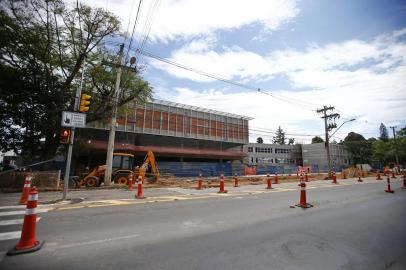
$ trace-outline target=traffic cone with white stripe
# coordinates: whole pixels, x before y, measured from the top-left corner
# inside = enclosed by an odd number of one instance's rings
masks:
[[[132,191],[133,189],[133,185],[134,177],[133,173],[130,173],[129,177],[128,178],[128,190]]]
[[[377,180],[382,180],[380,173],[378,172],[376,179]]]
[[[389,174],[387,177],[387,190],[386,188],[385,192],[390,193],[394,193],[394,190],[391,189],[390,180]]]
[[[38,193],[35,186],[30,189],[26,211],[24,219],[23,226],[19,243],[11,250],[6,255],[14,255],[32,252],[36,251],[42,248],[44,241],[39,242],[36,238],[36,230],[37,212],[36,207],[37,209]]]
[[[303,208],[309,208],[314,206],[308,203],[307,204],[306,193],[306,184],[303,177],[303,174],[301,174],[300,177],[300,182],[298,186],[300,187],[300,202],[296,206]]]
[[[145,198],[143,193],[143,189],[142,178],[141,176],[138,176],[137,183],[137,193],[135,197],[137,199],[143,199]]]
[[[272,186],[272,180],[269,174],[267,174],[267,185],[266,189],[273,189]]]
[[[279,181],[277,171],[275,174],[275,180],[274,184],[279,184]]]
[[[363,182],[363,180],[361,178],[361,172],[359,172],[358,175],[358,182]]]
[[[202,190],[202,175],[203,174],[199,173],[198,180],[198,185],[197,190]]]
[[[239,183],[237,173],[235,173],[234,180],[234,187],[239,187]]]
[[[221,174],[220,177],[220,184],[218,193],[226,193],[229,191],[225,190],[224,175],[225,174]]]
[[[29,171],[29,173],[26,173],[25,176],[23,189],[19,203],[21,205],[26,205],[27,203],[28,197],[30,190],[32,179],[32,175]]]
[[[338,184],[337,180],[336,173],[334,170],[332,173],[332,181],[333,179],[332,183],[334,184]]]

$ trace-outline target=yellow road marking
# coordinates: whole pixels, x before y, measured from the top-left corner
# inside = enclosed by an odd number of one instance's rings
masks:
[[[144,199],[129,199],[107,200],[90,201],[89,204],[67,206],[53,209],[49,209],[49,211],[59,211],[76,209],[87,208],[93,208],[109,206],[118,206],[140,204],[144,204],[158,202],[169,202],[187,200],[207,199],[211,198],[232,197],[243,198],[240,196],[245,196],[277,192],[298,191],[299,187],[295,188],[278,188],[261,190],[245,191],[238,192],[234,193],[212,193],[200,194],[177,196],[169,196],[151,197]],[[314,186],[310,186],[306,189],[311,189],[324,188],[346,186],[351,185],[362,184],[358,182],[350,183],[346,182],[346,183],[341,182],[338,184],[317,184]],[[375,182],[365,181],[362,183],[377,183]]]

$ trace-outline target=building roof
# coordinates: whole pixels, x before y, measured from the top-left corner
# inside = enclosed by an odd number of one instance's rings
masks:
[[[188,109],[196,111],[210,113],[223,116],[247,120],[252,120],[255,118],[235,114],[223,112],[215,110],[200,107],[189,105],[173,102],[156,99],[153,99],[152,102],[156,104],[165,105],[179,108]]]

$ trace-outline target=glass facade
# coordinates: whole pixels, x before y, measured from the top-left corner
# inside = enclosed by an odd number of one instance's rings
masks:
[[[126,110],[117,117],[117,130],[130,132],[189,138],[229,142],[244,144],[248,143],[248,121],[253,118],[232,114],[191,106],[166,101],[154,100],[154,102],[150,102],[143,104],[128,103]],[[107,124],[100,122],[88,123],[88,128],[101,128],[107,129]]]

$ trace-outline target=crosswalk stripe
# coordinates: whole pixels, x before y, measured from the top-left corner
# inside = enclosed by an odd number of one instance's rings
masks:
[[[20,238],[21,234],[21,231],[14,231],[12,232],[0,233],[0,241],[12,239],[15,239]]]
[[[22,224],[24,220],[25,219],[16,219],[12,220],[0,220],[0,226],[14,225],[18,224]],[[37,217],[36,221],[38,222],[41,218],[39,217]]]
[[[25,211],[8,211],[6,212],[0,212],[0,216],[4,216],[21,215],[25,215]],[[48,209],[38,209],[37,212],[38,213],[48,212]]]
[[[1,205],[0,210],[7,209],[22,209],[26,208],[26,205],[16,205],[12,206],[2,206]]]

